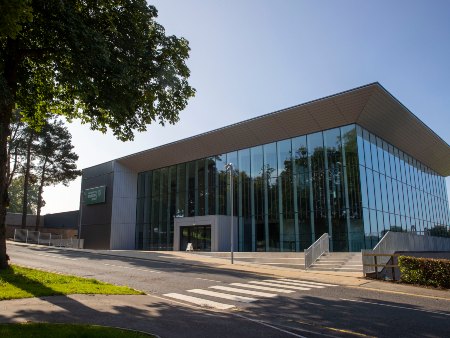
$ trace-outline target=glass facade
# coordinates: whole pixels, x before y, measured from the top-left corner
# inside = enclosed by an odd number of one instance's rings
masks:
[[[449,236],[450,215],[445,182],[444,178],[400,150],[364,129],[357,126],[357,138],[360,169],[365,248],[372,248],[387,231],[398,231],[439,236]]]
[[[327,231],[331,236],[331,251],[358,251],[364,248],[372,248],[387,230],[406,231],[434,234],[448,232],[450,221],[444,179],[418,162],[389,144],[356,125],[349,125],[337,128],[196,160],[138,174],[136,248],[150,250],[171,250],[173,246],[174,217],[186,217],[208,215],[230,215],[230,197],[229,180],[225,168],[226,163],[233,163],[234,194],[233,199],[235,214],[238,218],[238,251],[302,251]]]

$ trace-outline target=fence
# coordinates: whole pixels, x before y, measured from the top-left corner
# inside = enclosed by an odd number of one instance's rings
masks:
[[[382,270],[385,274],[380,276],[383,277],[391,278],[392,280],[396,280],[400,278],[400,274],[398,272],[396,275],[396,270],[398,270],[398,258],[400,254],[393,253],[393,254],[382,253],[378,253],[362,252],[363,264],[363,273],[365,278],[367,276],[374,277],[379,280],[380,274]],[[370,258],[374,263],[367,263],[368,260],[365,258]],[[382,262],[380,262],[380,258],[382,258]],[[386,263],[386,256],[388,261]]]
[[[62,235],[57,235],[49,233],[43,233],[39,231],[32,231],[25,229],[15,229],[14,234],[14,241],[21,242],[52,246],[59,247],[83,248],[84,244],[84,240],[75,238],[62,238]]]

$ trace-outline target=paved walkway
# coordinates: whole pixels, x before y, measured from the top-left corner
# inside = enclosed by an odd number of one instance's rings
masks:
[[[189,308],[168,303],[157,295],[133,296],[75,295],[70,296],[61,296],[0,301],[0,323],[19,322],[31,321],[36,322],[87,323],[128,328],[168,336],[195,336],[192,329],[196,322],[204,324],[205,309]],[[299,279],[340,285],[346,287],[367,289],[383,293],[400,294],[406,294],[417,297],[438,298],[450,301],[450,291],[431,289],[393,283],[369,280],[363,278],[359,272],[307,271],[290,268],[277,267],[246,262],[236,262],[232,265],[229,259],[212,257],[183,252],[105,251],[84,250],[99,254],[141,259],[154,259],[181,264],[209,266],[216,268],[256,273],[278,277]],[[218,333],[222,329],[227,331],[230,337],[242,334],[227,326],[227,322],[234,314],[231,312],[218,314],[212,324]],[[15,245],[24,245],[15,243],[8,243]],[[164,315],[164,321],[159,320]],[[244,325],[250,325],[246,321]]]

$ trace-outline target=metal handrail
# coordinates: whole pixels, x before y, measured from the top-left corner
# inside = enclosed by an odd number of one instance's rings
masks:
[[[329,237],[328,233],[325,233],[308,248],[304,250],[305,258],[305,270],[306,270],[312,265],[324,254],[329,252]]]

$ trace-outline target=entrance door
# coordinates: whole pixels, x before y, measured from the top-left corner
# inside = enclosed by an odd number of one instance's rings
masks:
[[[180,227],[180,249],[185,250],[188,243],[192,243],[194,251],[211,251],[211,225],[200,225],[198,226],[188,226]]]

